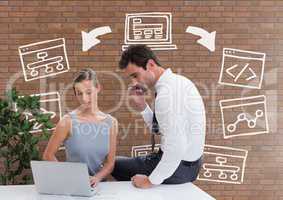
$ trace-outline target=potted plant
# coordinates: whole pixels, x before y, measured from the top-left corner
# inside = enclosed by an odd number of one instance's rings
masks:
[[[49,138],[49,130],[54,127],[53,123],[51,122],[49,114],[44,114],[40,109],[40,102],[38,96],[31,96],[27,95],[23,96],[19,95],[16,89],[12,89],[6,93],[6,98],[0,100],[0,184],[4,185],[13,184],[28,184],[33,182],[30,174],[23,173],[30,169],[30,160],[40,160],[40,155],[38,143]],[[37,134],[31,133],[35,124],[41,124],[40,129],[41,133]],[[27,114],[32,115],[32,120],[28,119]]]

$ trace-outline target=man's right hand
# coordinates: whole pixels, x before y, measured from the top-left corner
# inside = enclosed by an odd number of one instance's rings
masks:
[[[140,85],[133,85],[129,87],[128,90],[130,105],[136,110],[140,112],[144,111],[147,105],[145,99],[145,94],[147,90],[144,86]]]

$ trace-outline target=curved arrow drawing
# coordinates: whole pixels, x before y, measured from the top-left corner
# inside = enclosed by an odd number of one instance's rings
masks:
[[[93,29],[93,30],[88,33],[83,31],[81,32],[82,34],[83,45],[82,48],[83,51],[87,51],[94,46],[100,43],[100,40],[96,38],[101,35],[103,35],[109,33],[111,33],[111,28],[108,26],[103,26],[105,27],[101,27]]]
[[[186,30],[187,33],[189,33],[200,36],[201,37],[197,42],[207,48],[211,51],[215,51],[215,41],[216,31],[214,31],[210,33],[205,30],[201,28],[192,26],[188,26]]]

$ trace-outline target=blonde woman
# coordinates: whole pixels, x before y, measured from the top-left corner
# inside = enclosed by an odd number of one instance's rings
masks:
[[[105,179],[112,171],[114,167],[116,151],[116,141],[118,129],[118,124],[117,120],[108,114],[101,112],[98,106],[97,100],[100,87],[95,71],[91,69],[82,69],[73,81],[73,87],[74,93],[80,105],[79,107],[64,116],[57,125],[51,138],[43,155],[43,160],[54,161],[58,161],[55,155],[62,142],[66,148],[66,153],[67,161],[72,162],[81,162],[87,164],[90,176],[91,185],[94,187],[101,181]]]

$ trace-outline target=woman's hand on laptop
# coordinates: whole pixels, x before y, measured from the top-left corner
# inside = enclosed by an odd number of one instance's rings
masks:
[[[93,177],[90,177],[90,183],[92,187],[96,187],[97,185],[101,180],[101,179],[95,176],[91,176]]]

